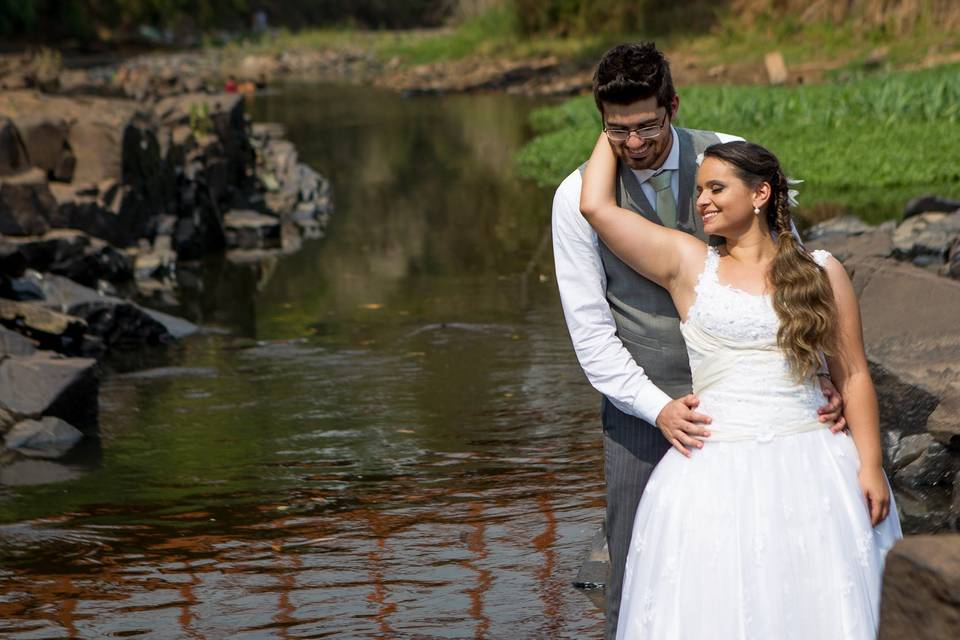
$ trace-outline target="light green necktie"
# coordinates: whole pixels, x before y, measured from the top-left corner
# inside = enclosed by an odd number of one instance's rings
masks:
[[[677,220],[676,204],[671,183],[672,170],[665,170],[647,180],[655,190],[656,194],[656,200],[655,204],[657,216],[659,217],[665,227],[672,228],[676,228]]]

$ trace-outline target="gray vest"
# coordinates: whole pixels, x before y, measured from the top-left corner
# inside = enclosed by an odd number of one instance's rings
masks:
[[[643,367],[649,378],[673,399],[691,392],[691,377],[685,344],[679,329],[679,315],[668,292],[663,288],[640,275],[625,264],[601,241],[599,247],[606,278],[606,294],[616,324],[618,336],[638,364]],[[677,207],[677,228],[706,241],[701,220],[695,209],[697,157],[705,148],[721,141],[714,132],[677,128],[679,147],[679,183]],[[658,224],[662,224],[643,192],[636,177],[628,167],[620,163],[617,190],[617,200],[619,204]]]

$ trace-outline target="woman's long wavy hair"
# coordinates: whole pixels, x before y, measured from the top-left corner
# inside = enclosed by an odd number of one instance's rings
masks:
[[[750,142],[737,141],[709,146],[703,156],[717,158],[732,166],[736,175],[752,189],[767,181],[771,188],[771,195],[764,208],[767,222],[776,239],[777,251],[769,270],[768,278],[773,290],[773,305],[779,319],[778,344],[786,355],[791,371],[799,381],[814,376],[820,365],[820,353],[829,354],[834,350],[836,310],[833,293],[827,274],[802,247],[794,236],[788,196],[788,182],[775,155],[762,146]]]

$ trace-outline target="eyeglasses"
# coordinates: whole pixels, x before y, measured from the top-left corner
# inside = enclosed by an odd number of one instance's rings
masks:
[[[623,142],[628,140],[630,136],[635,133],[641,140],[645,140],[655,138],[660,135],[664,127],[667,117],[665,113],[659,124],[647,127],[630,129],[613,127],[604,127],[604,131],[610,140],[616,142]]]

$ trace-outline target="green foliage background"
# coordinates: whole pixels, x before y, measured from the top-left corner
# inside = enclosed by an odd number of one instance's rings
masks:
[[[800,200],[810,217],[816,217],[815,208],[829,207],[846,209],[870,221],[877,222],[898,216],[906,199],[927,191],[954,196],[960,196],[960,66],[952,65],[929,70],[870,76],[842,83],[792,87],[744,86],[695,86],[678,89],[682,100],[677,122],[682,126],[733,133],[767,146],[779,156],[789,174],[804,179]],[[545,186],[556,185],[588,156],[601,125],[592,96],[587,95],[534,112],[530,120],[538,135],[518,153],[519,172]]]

